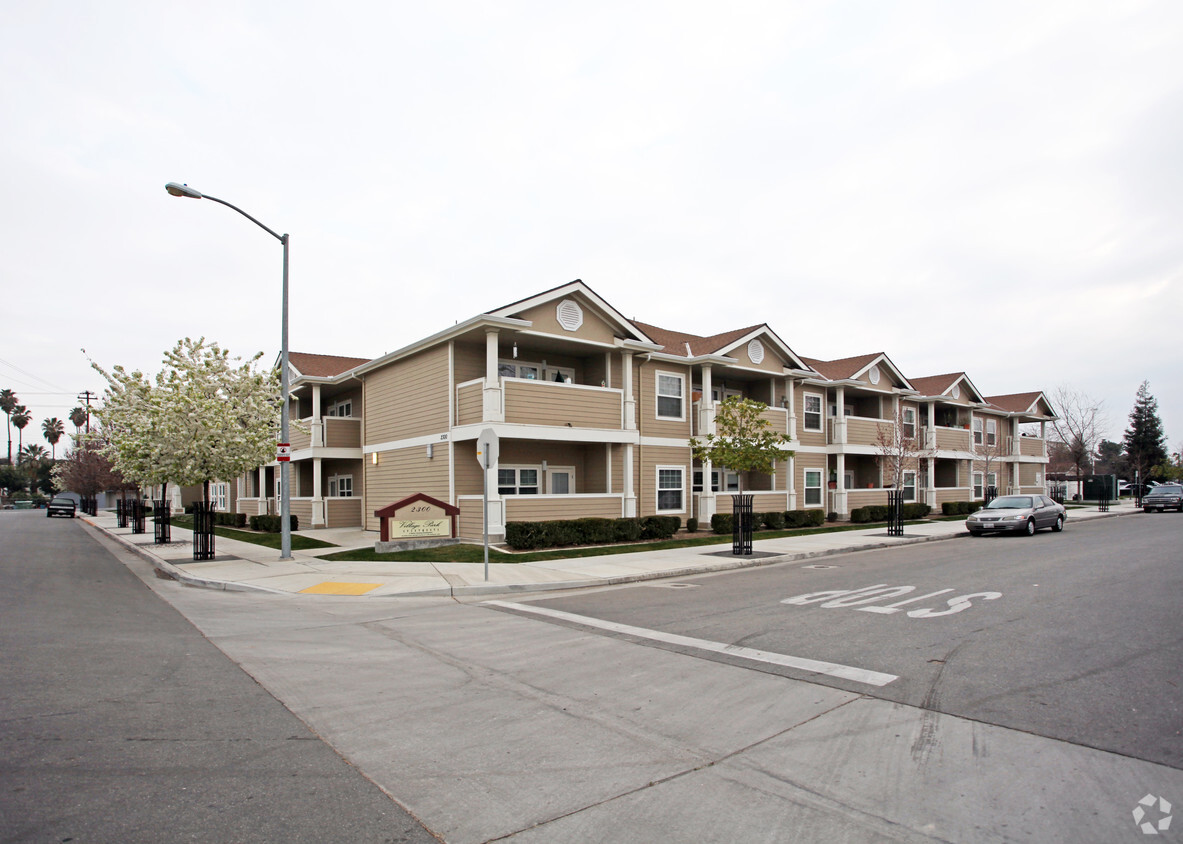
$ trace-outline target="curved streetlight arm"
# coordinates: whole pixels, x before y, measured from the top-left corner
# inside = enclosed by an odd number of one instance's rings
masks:
[[[283,244],[286,240],[287,234],[282,236],[243,210],[230,203],[207,194],[202,193],[184,184],[179,184],[175,182],[166,183],[165,190],[173,196],[211,200],[230,208],[250,220],[273,236]]]

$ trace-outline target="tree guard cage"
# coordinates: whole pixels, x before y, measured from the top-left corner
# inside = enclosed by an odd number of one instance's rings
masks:
[[[116,504],[117,528],[128,528],[128,516],[127,501],[123,498],[118,498]]]
[[[733,555],[751,555],[753,538],[753,494],[733,495]]]
[[[154,544],[168,544],[171,540],[171,511],[167,500],[153,500]]]
[[[904,489],[893,488],[888,490],[888,536],[903,536],[903,513]]]
[[[212,504],[200,500],[193,505],[193,557],[194,561],[211,560],[215,557],[214,511]]]
[[[145,508],[142,500],[138,499],[130,502],[130,515],[133,534],[142,534],[146,532],[145,525]]]

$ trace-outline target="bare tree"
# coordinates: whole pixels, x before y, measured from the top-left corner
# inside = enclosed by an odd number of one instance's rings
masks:
[[[1089,466],[1098,444],[1109,427],[1103,401],[1094,399],[1080,391],[1062,385],[1051,392],[1050,401],[1058,417],[1052,424],[1054,435],[1063,446],[1075,471],[1079,491],[1082,470]]]
[[[975,456],[974,466],[980,463],[983,465],[983,494],[989,485],[989,478],[992,464],[998,464],[1003,454],[1003,443],[996,426],[991,442],[991,433],[988,427],[988,417],[977,417],[982,421],[981,441],[978,440],[979,431],[975,430],[971,439],[971,449]]]
[[[904,472],[915,470],[919,476],[920,460],[926,453],[921,441],[915,417],[911,423],[905,424],[903,407],[901,407],[896,410],[891,424],[879,424],[876,436],[877,461],[889,486],[902,490]]]

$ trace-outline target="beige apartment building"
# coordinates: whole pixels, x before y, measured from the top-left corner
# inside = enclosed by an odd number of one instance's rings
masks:
[[[765,419],[792,439],[772,473],[743,477],[743,489],[754,494],[756,511],[817,508],[846,517],[854,507],[885,503],[891,478],[880,458],[880,430],[900,423],[920,451],[902,476],[906,497],[939,508],[942,502],[980,498],[988,485],[1006,492],[1043,492],[1047,460],[1046,433],[1054,412],[1040,391],[984,397],[964,372],[908,379],[883,352],[826,362],[799,356],[765,323],[702,338],[627,319],[579,279],[476,316],[375,360],[290,352],[292,432],[291,506],[302,528],[357,526],[378,531],[376,511],[419,492],[459,508],[459,535],[478,539],[482,533],[482,468],[477,456],[477,437],[491,428],[499,439],[498,461],[488,472],[490,536],[499,540],[508,521],[670,514],[707,523],[715,512],[729,512],[741,479],[726,470],[693,461],[689,440],[715,431],[716,404],[731,395],[766,403]],[[270,464],[238,480],[237,510],[250,514],[276,512],[278,464]]]

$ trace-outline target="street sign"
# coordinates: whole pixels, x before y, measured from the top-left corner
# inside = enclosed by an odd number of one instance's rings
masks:
[[[482,468],[490,468],[498,462],[499,452],[499,439],[497,433],[491,428],[486,428],[479,436],[477,442],[477,459]]]
[[[289,443],[277,443],[276,458],[278,462],[290,462],[291,448]]]

